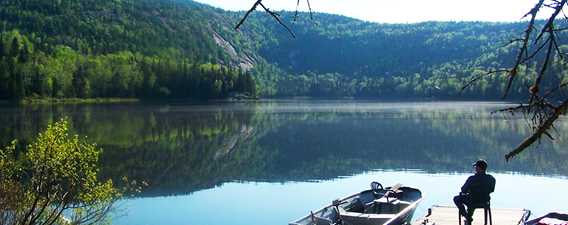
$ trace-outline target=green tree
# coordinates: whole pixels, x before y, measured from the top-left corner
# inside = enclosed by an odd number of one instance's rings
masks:
[[[90,87],[90,83],[87,77],[86,70],[84,65],[79,65],[77,70],[73,77],[73,83],[74,91],[76,95],[76,97],[82,98],[86,98],[90,97],[91,91]]]
[[[21,48],[20,43],[17,37],[18,36],[14,36],[11,43],[9,55],[11,57],[17,57],[19,53],[20,49]]]
[[[31,54],[31,47],[29,42],[28,41],[24,41],[24,43],[21,49],[20,48],[19,57],[19,61],[22,63],[28,62],[30,60]]]
[[[0,34],[0,58],[2,58],[5,54],[5,47],[4,43],[3,36],[4,35]]]
[[[106,219],[115,201],[121,194],[113,187],[112,181],[101,182],[97,178],[99,157],[101,150],[93,144],[89,143],[75,135],[70,135],[68,121],[63,119],[51,125],[43,132],[29,145],[25,148],[21,148],[15,141],[0,152],[0,215],[0,224],[10,225],[23,224],[91,224],[101,222]]]

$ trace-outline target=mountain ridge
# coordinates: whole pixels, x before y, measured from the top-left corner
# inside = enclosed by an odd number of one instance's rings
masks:
[[[379,97],[386,96],[459,97],[458,86],[482,71],[503,67],[513,54],[514,46],[498,47],[503,43],[520,34],[524,24],[495,22],[424,22],[413,24],[384,24],[364,21],[353,18],[323,13],[314,13],[314,19],[309,19],[309,13],[299,13],[299,19],[294,22],[295,12],[280,12],[297,36],[294,40],[272,17],[261,12],[253,12],[238,32],[233,27],[243,16],[242,12],[227,11],[197,2],[180,0],[104,0],[100,1],[88,0],[79,1],[61,0],[45,2],[38,0],[11,1],[0,2],[0,26],[2,33],[2,62],[4,69],[0,73],[0,80],[8,80],[0,88],[0,98],[20,98],[33,95],[60,97],[178,97],[223,98],[235,91],[270,97],[278,96]],[[130,68],[134,78],[119,77],[126,71],[112,70],[108,76],[124,83],[110,92],[103,91],[112,79],[95,83],[102,78],[94,74],[80,77],[81,67],[90,67],[89,60],[98,61],[122,54],[124,66]],[[66,60],[78,66],[58,70],[71,70],[69,75],[60,77],[55,73],[49,74],[41,68],[56,64],[40,59],[61,57],[63,47],[68,47],[73,59]],[[479,85],[466,91],[467,97],[486,98],[500,91],[499,79],[486,79],[485,86]],[[12,49],[14,36],[19,43],[16,52],[32,55],[33,61],[11,60],[22,54],[9,54],[7,49]],[[33,84],[33,76],[61,83],[59,89],[45,84]],[[521,80],[517,86],[519,96],[526,80]],[[241,78],[241,88],[235,85],[239,76],[252,78]],[[212,78],[204,75],[208,73],[218,74]],[[244,83],[257,87],[242,88]],[[50,91],[39,90],[42,85]],[[109,59],[109,65],[117,59]],[[69,79],[77,82],[62,82]]]

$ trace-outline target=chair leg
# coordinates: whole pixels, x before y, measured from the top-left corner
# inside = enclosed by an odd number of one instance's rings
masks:
[[[492,225],[492,215],[491,208],[488,208],[489,219],[490,225]]]
[[[485,208],[484,211],[484,225],[487,225],[488,217],[488,208]]]

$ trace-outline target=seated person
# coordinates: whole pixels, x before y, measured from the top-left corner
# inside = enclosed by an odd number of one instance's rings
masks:
[[[487,167],[487,162],[484,160],[477,160],[473,165],[476,173],[468,178],[464,185],[462,186],[461,191],[459,195],[454,197],[454,202],[458,208],[460,214],[466,218],[466,225],[470,224],[473,220],[472,215],[473,217],[474,208],[473,206],[479,205],[483,205],[490,201],[490,193],[494,192],[495,185],[496,181],[494,177],[486,173]],[[466,205],[467,207],[467,212],[466,209]]]

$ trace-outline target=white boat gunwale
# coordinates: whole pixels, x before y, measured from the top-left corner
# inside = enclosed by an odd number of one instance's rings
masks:
[[[414,210],[416,209],[418,204],[423,200],[424,196],[421,197],[421,198],[415,201],[410,205],[406,207],[406,208],[402,210],[398,213],[390,220],[383,224],[386,225],[391,225],[391,223],[395,221],[398,218],[403,215],[408,213],[410,210]]]

